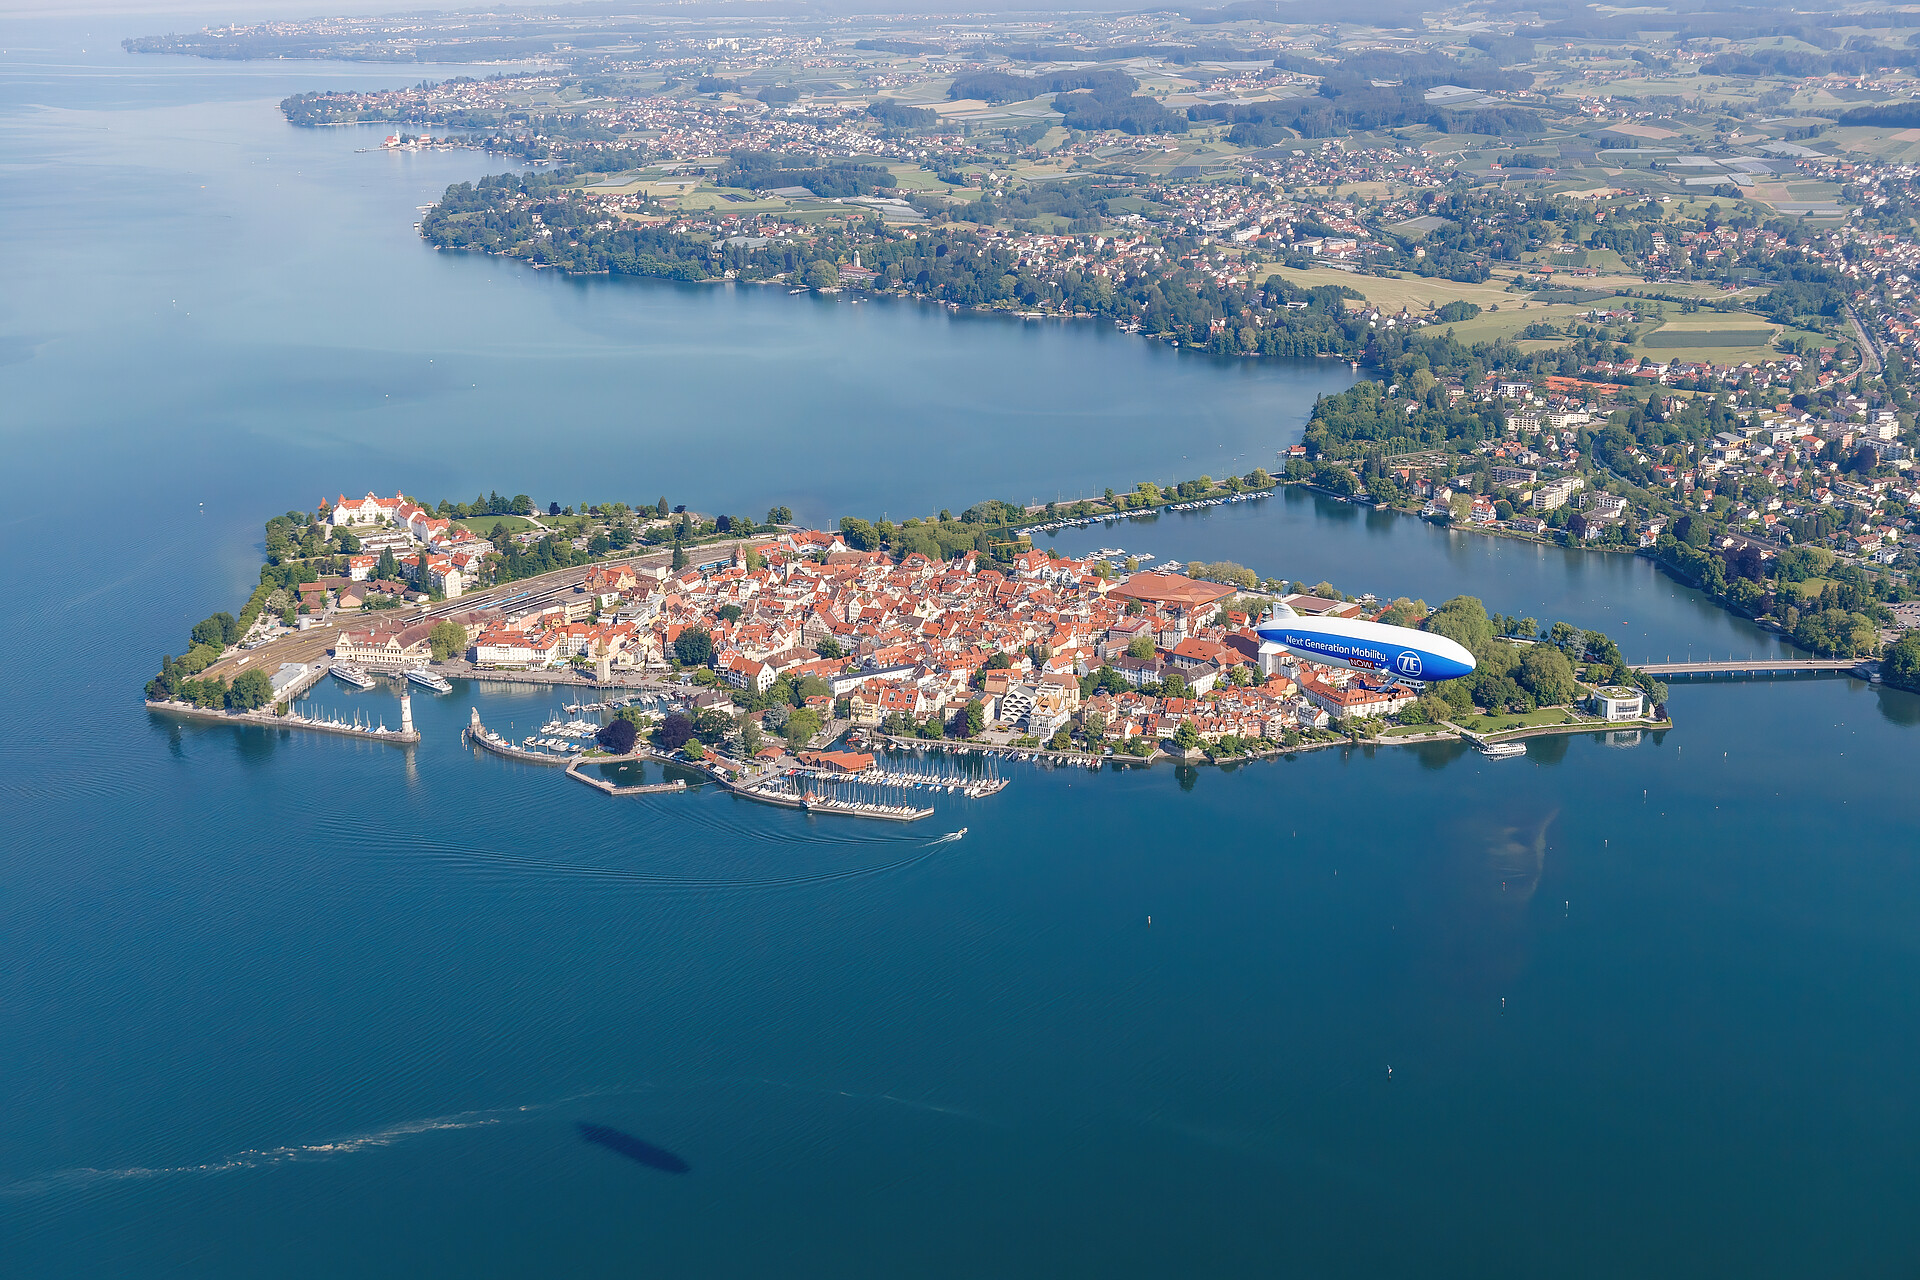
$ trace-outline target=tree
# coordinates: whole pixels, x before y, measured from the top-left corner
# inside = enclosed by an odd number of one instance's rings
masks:
[[[704,760],[706,753],[706,749],[700,741],[696,739],[687,742],[684,747],[684,752],[689,760],[697,761]]]
[[[435,625],[428,636],[434,661],[444,661],[448,658],[466,652],[468,640],[464,627],[449,620],[443,620]]]
[[[762,748],[764,741],[764,734],[757,720],[750,713],[743,713],[738,724],[743,752],[749,757],[756,755]]]
[[[671,566],[673,571],[677,572],[686,568],[688,563],[688,559],[684,545],[680,542],[676,541],[673,548]]]
[[[797,751],[803,748],[821,728],[821,720],[818,712],[809,708],[797,709],[788,717],[785,727],[785,736],[791,748]]]
[[[1529,692],[1541,706],[1570,704],[1578,695],[1578,688],[1571,665],[1559,649],[1543,645],[1528,647],[1518,664],[1516,678],[1518,684]]]
[[[698,711],[694,720],[694,731],[697,738],[711,745],[718,745],[734,728],[734,718],[721,710],[711,708]]]
[[[964,713],[967,736],[971,737],[980,733],[984,728],[985,723],[984,706],[981,699],[970,699],[966,705]]]
[[[243,711],[253,711],[269,704],[273,698],[272,682],[263,670],[253,669],[240,674],[226,690],[226,705],[232,709]]]
[[[781,505],[770,508],[765,522],[770,525],[781,525],[793,523],[793,513],[790,507]]]
[[[195,625],[191,633],[191,640],[195,647],[206,645],[221,649],[231,645],[238,639],[238,624],[232,614],[223,611],[215,614]]]
[[[390,546],[382,549],[375,567],[373,576],[379,580],[394,581],[401,577],[399,566]]]
[[[1134,637],[1129,643],[1126,651],[1129,657],[1144,661],[1153,660],[1156,650],[1155,642],[1152,636],[1143,634]]]
[[[1426,620],[1425,629],[1458,642],[1478,657],[1490,646],[1494,637],[1492,624],[1481,601],[1471,596],[1458,596],[1448,601]]]
[[[820,259],[809,265],[803,276],[803,284],[812,289],[825,289],[837,287],[840,283],[840,274],[836,265],[824,259]]]
[[[848,546],[855,550],[864,551],[878,549],[881,544],[881,539],[877,531],[869,521],[847,516],[840,521],[840,528]]]
[[[661,745],[669,750],[676,750],[685,745],[693,736],[693,721],[682,712],[676,711],[669,714],[663,722],[658,732]]]
[[[637,729],[631,721],[623,718],[616,718],[600,729],[596,736],[596,740],[601,747],[609,753],[623,755],[632,751],[637,739]]]
[[[705,628],[691,627],[682,630],[673,642],[674,654],[684,666],[706,666],[712,661],[714,650],[711,634]]]
[[[1183,718],[1175,734],[1175,743],[1185,751],[1190,751],[1200,746],[1202,741],[1191,717]]]
[[[1882,675],[1885,683],[1909,691],[1920,692],[1920,630],[1909,631],[1889,648],[1882,662]]]
[[[655,515],[660,518],[663,518],[670,514],[670,509],[668,501],[664,495],[658,498],[654,508]]]

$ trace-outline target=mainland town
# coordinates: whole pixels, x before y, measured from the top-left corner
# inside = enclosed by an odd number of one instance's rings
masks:
[[[435,250],[505,255],[536,269],[807,292],[847,301],[999,312],[1010,323],[1098,322],[1212,361],[1307,359],[1350,363],[1357,384],[1321,400],[1269,473],[1195,478],[806,533],[773,510],[765,522],[644,503],[597,506],[339,496],[269,527],[261,586],[238,619],[207,620],[149,688],[163,700],[269,706],[276,691],[239,674],[241,647],[302,626],[339,639],[328,660],[365,668],[435,660],[485,670],[683,679],[765,731],[792,723],[973,734],[1098,751],[1265,749],[1337,730],[1414,734],[1583,715],[1596,687],[1656,692],[1598,632],[1483,609],[1297,589],[1234,564],[1151,567],[1117,554],[1061,560],[1033,545],[1042,530],[1298,485],[1484,535],[1645,557],[1730,609],[1831,664],[1875,660],[1887,681],[1920,686],[1920,513],[1913,371],[1920,354],[1920,62],[1908,14],[1453,9],[1345,24],[1233,4],[1201,13],[778,22],[568,11],[278,22],[131,41],[129,49],[220,57],[537,61],[393,90],[302,93],[280,104],[294,127],[365,127],[373,164],[423,146],[472,146],[509,159],[515,171],[451,185],[417,224]],[[1283,593],[1302,606],[1455,631],[1482,664],[1473,679],[1418,692],[1249,652],[1249,622]]]
[[[375,92],[307,93],[281,104],[299,127],[378,125],[389,149],[453,143],[512,157],[521,171],[453,185],[418,224],[436,249],[514,256],[540,269],[749,285],[1003,313],[1012,323],[1101,322],[1217,360],[1348,360],[1365,381],[1322,402],[1284,464],[1285,478],[1491,534],[1647,554],[1721,603],[1823,656],[1877,657],[1910,628],[1920,533],[1912,372],[1919,351],[1920,68],[1902,14],[1511,15],[1469,6],[1401,26],[1302,24],[1244,5],[1211,14],[903,24],[874,19],[804,28],[503,13],[480,25],[356,18],[214,29],[139,46],[217,56],[478,56],[492,49],[545,50],[549,65]]]

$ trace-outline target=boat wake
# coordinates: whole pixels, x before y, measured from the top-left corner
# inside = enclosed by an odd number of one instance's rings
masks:
[[[65,1170],[0,1186],[0,1197],[26,1197],[103,1183],[142,1181],[189,1175],[210,1175],[261,1169],[282,1165],[333,1159],[371,1149],[388,1147],[423,1134],[473,1129],[501,1124],[521,1115],[545,1110],[537,1104],[493,1111],[469,1112],[408,1122],[319,1143],[246,1150],[204,1163],[154,1167],[136,1166],[109,1169],[81,1168]]]

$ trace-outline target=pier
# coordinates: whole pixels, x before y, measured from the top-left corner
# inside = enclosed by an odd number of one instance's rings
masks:
[[[517,745],[485,727],[480,721],[477,707],[471,709],[470,724],[463,732],[463,738],[471,744],[505,758],[527,763],[546,765],[568,765],[581,758],[578,753],[565,755],[531,751]]]
[[[587,762],[581,757],[574,757],[565,770],[566,775],[613,796],[623,796],[685,792],[686,788],[684,779],[675,779],[661,783],[620,786],[604,779],[593,778],[580,771],[580,764]],[[595,760],[591,763],[617,763],[629,760],[649,758],[651,756],[636,753],[623,756],[612,756]]]
[[[205,722],[298,730],[333,734],[403,746],[416,745],[422,737],[413,726],[409,701],[404,695],[401,700],[402,723],[400,729],[389,729],[382,723],[376,726],[354,721],[312,718],[291,711],[283,715],[268,711],[243,712],[197,707],[187,703],[146,701],[149,711]]]
[[[813,793],[781,789],[780,779],[752,786],[732,787],[737,795],[764,803],[816,813],[904,822],[916,821],[933,815],[935,811],[932,807],[921,808],[910,806],[824,798]]]

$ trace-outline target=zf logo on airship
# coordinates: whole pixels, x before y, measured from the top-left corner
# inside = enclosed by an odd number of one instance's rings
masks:
[[[1408,649],[1399,654],[1394,662],[1394,667],[1399,674],[1411,678],[1419,678],[1424,668],[1419,654]]]

